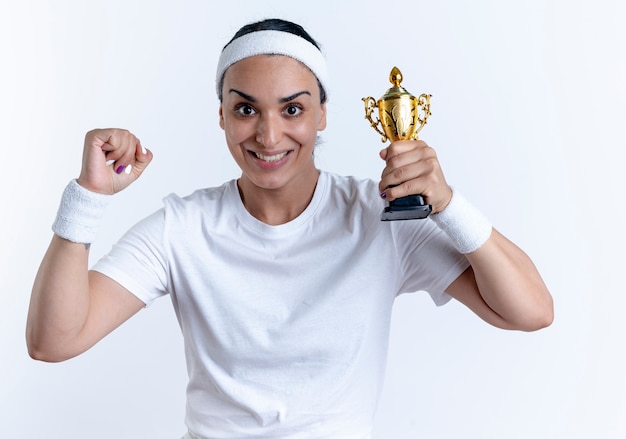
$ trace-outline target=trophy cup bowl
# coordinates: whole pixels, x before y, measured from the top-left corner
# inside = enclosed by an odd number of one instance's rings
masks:
[[[418,134],[427,122],[430,115],[430,94],[422,94],[416,97],[399,84],[404,80],[401,72],[395,65],[390,73],[389,78],[392,85],[381,98],[377,100],[370,96],[362,99],[365,106],[365,117],[370,123],[371,127],[381,135],[381,141],[418,140]],[[422,195],[416,194],[399,198],[389,202],[381,214],[381,220],[386,221],[426,218],[432,211],[432,207],[426,203]],[[378,107],[378,115],[373,113]]]

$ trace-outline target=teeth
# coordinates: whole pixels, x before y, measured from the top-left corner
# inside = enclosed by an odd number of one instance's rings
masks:
[[[288,153],[289,152],[285,152],[273,155],[270,156],[255,152],[256,157],[264,161],[268,162],[272,162],[277,161],[285,157]]]

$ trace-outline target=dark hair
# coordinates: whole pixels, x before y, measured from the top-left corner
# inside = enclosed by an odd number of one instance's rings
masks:
[[[312,44],[319,50],[321,48],[318,44],[306,31],[303,27],[295,23],[280,19],[272,18],[248,24],[239,29],[228,43],[224,47],[228,46],[232,42],[238,38],[253,32],[267,30],[273,30],[291,33],[305,39]]]
[[[321,50],[319,45],[302,26],[292,22],[281,19],[271,18],[252,23],[245,25],[238,30],[233,37],[224,47],[225,48],[235,40],[245,35],[258,31],[269,30],[273,30],[291,33],[304,39],[313,45],[319,50]],[[320,100],[322,104],[326,102],[327,99],[326,92],[319,81],[317,80],[320,93]],[[222,101],[222,91],[225,71],[219,82],[219,100]]]

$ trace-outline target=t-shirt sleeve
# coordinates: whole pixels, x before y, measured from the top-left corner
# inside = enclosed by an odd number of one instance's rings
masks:
[[[129,230],[112,248],[109,253],[95,263],[92,269],[105,275],[123,286],[148,306],[157,298],[167,294],[167,286],[168,272],[165,254],[164,241],[164,210],[161,209],[138,223]]]
[[[417,220],[404,222],[399,229],[400,235],[396,240],[402,260],[403,281],[400,286],[398,294],[419,291],[427,291],[436,305],[440,306],[450,301],[451,297],[445,292],[446,288],[464,272],[469,266],[469,262],[465,256],[456,250],[447,236],[436,224],[428,219],[420,221],[419,225],[413,223]]]

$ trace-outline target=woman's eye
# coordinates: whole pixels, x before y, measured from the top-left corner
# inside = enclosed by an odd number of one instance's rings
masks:
[[[295,105],[290,105],[285,109],[285,113],[290,116],[298,116],[302,111],[302,110],[299,106]]]
[[[254,108],[250,105],[246,104],[242,104],[236,107],[237,114],[238,113],[243,116],[250,116],[255,114],[256,112]]]

